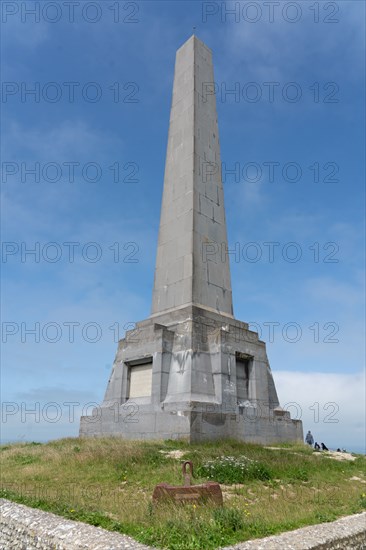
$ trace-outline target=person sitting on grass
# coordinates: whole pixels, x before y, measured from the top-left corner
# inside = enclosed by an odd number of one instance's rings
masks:
[[[314,449],[318,451],[319,449],[320,451],[320,445],[316,442],[315,441]]]
[[[321,447],[323,451],[329,451],[329,450],[324,443],[321,443]]]

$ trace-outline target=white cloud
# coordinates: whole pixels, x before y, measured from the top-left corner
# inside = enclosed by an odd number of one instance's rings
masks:
[[[276,386],[282,406],[293,403],[289,408],[293,418],[301,418],[305,434],[310,428],[316,441],[323,442],[330,448],[344,447],[350,450],[365,451],[365,373],[361,371],[351,375],[334,373],[286,371],[276,371],[274,375]]]
[[[262,8],[262,15],[256,23],[249,23],[241,16],[239,22],[233,24],[233,17],[228,17],[222,28],[227,31],[227,39],[231,55],[231,62],[220,68],[224,74],[234,70],[237,74],[239,65],[245,73],[245,80],[255,78],[262,81],[283,81],[294,80],[290,76],[301,75],[308,64],[317,62],[323,54],[327,56],[326,70],[334,73],[337,77],[342,76],[343,64],[339,61],[352,55],[353,65],[348,67],[348,77],[357,76],[357,66],[359,71],[362,63],[364,6],[360,2],[336,2],[340,10],[334,16],[324,7],[320,8],[319,23],[314,23],[314,5],[312,10],[309,2],[295,2],[302,14],[298,22],[290,23],[282,16],[285,4],[277,5],[273,23],[269,23],[268,8]],[[339,22],[331,24],[322,22],[327,16]],[[246,65],[242,66],[243,52],[248,61]],[[247,2],[241,2],[241,15]],[[289,13],[290,18],[295,15]]]
[[[86,160],[91,161],[97,156],[105,155],[109,151],[110,147],[117,148],[120,152],[122,145],[120,136],[110,135],[101,132],[97,132],[81,119],[76,120],[64,120],[58,125],[46,127],[28,128],[16,122],[11,122],[7,137],[5,154],[6,152],[8,158],[12,158],[15,154],[20,152],[21,155],[31,156],[35,157],[35,160],[44,160],[48,162],[54,161],[59,162],[63,160]]]
[[[275,381],[281,404],[291,412],[291,416],[302,420],[304,433],[310,429],[316,441],[323,442],[330,448],[346,448],[351,451],[365,452],[365,375],[362,371],[352,375],[316,372],[310,373],[295,371],[278,371],[274,373]],[[2,435],[4,442],[8,439],[27,440],[44,440],[77,435],[80,415],[83,409],[87,404],[96,400],[94,392],[88,391],[67,390],[58,387],[43,387],[18,393],[14,402],[17,409],[13,415],[14,408],[8,404],[6,410],[7,416]],[[71,409],[67,402],[80,403],[75,408],[74,415],[70,418]],[[37,411],[36,415],[25,412],[32,409]],[[56,422],[51,421],[58,414],[60,419]],[[54,401],[58,406],[46,405]]]
[[[324,304],[331,304],[332,308],[337,308],[341,307],[347,309],[364,303],[364,293],[362,284],[358,286],[351,282],[342,282],[330,277],[319,277],[306,280],[304,291],[307,293],[308,298],[317,302],[319,307]]]
[[[16,7],[16,3],[8,2],[8,6],[3,5],[3,23],[4,37],[8,46],[13,46],[24,47],[27,51],[36,49],[49,39],[51,26],[41,17],[36,21],[37,17],[30,15],[25,15],[25,1],[22,6],[19,6],[15,13],[11,13]]]

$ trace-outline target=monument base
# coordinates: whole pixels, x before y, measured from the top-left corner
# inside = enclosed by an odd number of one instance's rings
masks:
[[[89,416],[82,416],[80,426],[80,436],[117,436],[129,439],[183,439],[193,443],[228,438],[262,444],[303,440],[302,422],[291,419],[289,413],[280,408],[265,348],[265,343],[259,340],[257,333],[250,331],[247,324],[204,308],[191,305],[142,321],[120,341],[114,365],[103,403]]]
[[[132,440],[184,440],[190,443],[197,443],[214,440],[233,439],[240,441],[261,444],[268,444],[299,441],[303,441],[302,422],[298,420],[292,420],[288,412],[283,416],[262,417],[256,418],[250,415],[230,413],[201,412],[192,410],[181,410],[166,412],[158,412],[134,408],[134,416],[129,416],[132,411],[131,406],[121,406],[121,413],[117,413],[117,407],[113,407],[109,410],[104,408],[97,409],[95,415],[82,417],[80,429],[80,437],[98,437],[114,436]]]

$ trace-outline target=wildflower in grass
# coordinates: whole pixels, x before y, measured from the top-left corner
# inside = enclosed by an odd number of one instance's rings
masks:
[[[271,475],[267,467],[263,464],[257,461],[242,455],[237,457],[229,456],[222,456],[218,457],[213,460],[209,460],[203,463],[198,469],[198,475],[206,477],[210,479],[214,479],[220,483],[230,483],[241,482],[248,479],[262,479],[260,480],[270,479]]]

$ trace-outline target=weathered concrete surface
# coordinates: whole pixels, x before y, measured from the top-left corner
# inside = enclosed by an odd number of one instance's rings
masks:
[[[55,515],[8,501],[0,498],[0,550],[146,550],[154,550],[129,537],[85,524],[65,519]],[[366,546],[366,513],[341,518],[334,522],[307,527],[279,535],[245,542],[231,547],[227,547],[223,550],[364,550]]]
[[[112,532],[79,522],[69,520],[53,514],[14,503],[0,498],[0,550],[135,550],[146,550],[150,548],[127,536]]]
[[[230,272],[228,255],[217,254],[221,246],[227,244],[227,237],[221,171],[220,149],[215,95],[205,88],[214,82],[211,50],[193,35],[177,52],[176,59],[165,171],[152,307],[153,314],[190,304],[196,304],[232,316],[233,311]]]
[[[247,324],[195,306],[188,306],[139,323],[120,341],[111,377],[102,406],[90,416],[81,418],[80,436],[107,435],[117,435],[130,439],[185,439],[191,442],[207,441],[213,439],[233,438],[254,443],[269,443],[302,440],[302,425],[300,421],[291,420],[290,415],[281,410],[266,353],[265,343],[258,339],[258,334],[249,330]],[[136,360],[152,356],[152,395],[133,399],[128,399],[128,369]],[[240,397],[237,364],[237,356],[250,357],[246,398]]]
[[[233,546],[227,547],[222,550],[354,550],[366,550],[366,512],[359,514],[345,517],[330,523],[324,523],[299,529],[279,535],[266,538],[249,541]]]

